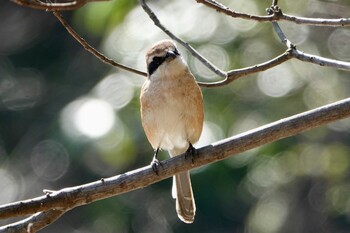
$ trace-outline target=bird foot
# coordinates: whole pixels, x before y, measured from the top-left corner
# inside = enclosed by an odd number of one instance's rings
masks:
[[[189,146],[185,153],[185,158],[188,159],[186,158],[190,157],[193,165],[194,162],[194,159],[197,154],[197,152],[196,148],[194,148],[192,144],[189,141]]]
[[[158,175],[159,166],[163,166],[162,165],[158,159],[157,160],[158,151],[159,153],[159,148],[158,148],[156,149],[155,149],[153,158],[150,164],[152,168],[153,171]]]

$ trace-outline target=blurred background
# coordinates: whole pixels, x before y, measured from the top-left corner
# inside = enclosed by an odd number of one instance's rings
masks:
[[[141,127],[139,109],[139,94],[144,78],[106,65],[86,51],[73,39],[51,13],[22,7],[8,1],[0,1],[0,204],[40,196],[43,189],[57,190],[66,187],[78,185],[126,172],[150,164],[153,152]],[[41,232],[105,232],[194,232],[275,233],[350,232],[350,120],[343,120],[305,133],[257,148],[222,161],[192,170],[192,181],[197,207],[196,219],[192,225],[184,224],[177,218],[174,201],[171,196],[171,178],[146,188],[77,208],[69,212]],[[270,70],[245,77],[224,87],[203,90],[205,111],[205,126],[198,147],[301,112],[348,97],[350,89],[349,73],[292,60]],[[283,52],[285,48],[276,37],[270,23],[260,23],[227,17],[193,1],[180,0],[174,1],[148,1],[166,27],[189,43],[221,69],[227,70],[249,66],[266,61]],[[107,2],[90,3],[78,10],[64,13],[65,17],[81,36],[103,53],[119,62],[146,71],[144,52],[154,43],[167,37],[150,20],[135,0],[115,0]],[[315,27],[282,22],[280,24],[289,39],[305,52],[350,62],[350,28]],[[288,14],[313,17],[350,17],[350,2],[346,0],[279,1],[282,10]],[[227,0],[221,2],[237,11],[263,15],[273,1],[241,0]],[[199,81],[216,81],[220,79],[179,46],[192,71]],[[162,152],[161,159],[168,158],[167,152]],[[2,219],[1,226],[10,222]]]

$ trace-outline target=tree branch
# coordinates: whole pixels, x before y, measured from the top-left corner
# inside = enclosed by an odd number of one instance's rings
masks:
[[[331,67],[343,70],[350,71],[350,62],[346,62],[338,60],[326,58],[319,56],[314,55],[305,53],[297,49],[295,45],[287,38],[277,22],[272,22],[273,26],[274,29],[280,39],[282,43],[286,45],[290,52],[290,57],[296,58],[296,59],[307,62],[317,64],[317,65]]]
[[[350,26],[350,18],[325,19],[321,18],[312,18],[293,16],[282,13],[281,9],[277,5],[273,5],[271,9],[272,14],[267,16],[261,16],[250,14],[238,12],[233,10],[214,0],[195,0],[198,2],[219,12],[235,18],[239,18],[243,19],[252,20],[260,22],[267,22],[278,21],[282,20],[292,22],[297,24],[301,24],[317,26],[329,26],[333,27],[342,26]]]
[[[1,227],[0,228],[0,233],[33,233],[38,231],[49,225],[55,221],[65,213],[67,211],[59,210],[49,210],[47,211],[38,213],[23,220]]]
[[[203,82],[198,82],[199,85],[205,87],[217,87],[226,85],[236,80],[241,77],[251,74],[259,72],[264,71],[280,64],[292,58],[293,56],[290,49],[289,48],[286,52],[266,62],[255,65],[252,66],[239,69],[232,70],[227,72],[227,76],[225,79],[215,82],[209,82],[211,83]]]
[[[139,75],[146,76],[147,76],[147,73],[130,67],[116,62],[113,60],[107,57],[103,54],[98,51],[90,45],[81,37],[80,37],[78,33],[74,31],[74,30],[63,17],[59,12],[53,11],[54,16],[57,18],[66,29],[84,48],[86,50],[92,54],[105,63],[125,70]]]
[[[227,72],[222,71],[200,54],[194,48],[171,32],[162,24],[150,7],[146,4],[145,0],[139,0],[142,7],[157,27],[158,27],[171,38],[183,46],[195,57],[216,74],[225,79],[215,82],[198,82],[199,85],[203,87],[217,87],[226,85],[241,77],[266,70],[278,65],[292,58],[294,58],[320,65],[346,70],[350,71],[350,63],[332,59],[325,58],[309,54],[299,51],[293,43],[289,41],[279,26],[277,22],[272,22],[274,28],[282,43],[287,46],[287,51],[284,53],[270,60],[263,63],[244,68],[232,70]],[[196,0],[199,2],[206,2],[224,9],[222,4],[212,0]],[[277,14],[273,12],[278,12],[278,6],[274,5],[268,11],[271,17]],[[244,18],[251,15],[241,13],[243,14],[238,17]],[[272,3],[277,5],[277,0]]]
[[[91,2],[106,1],[110,1],[108,0],[76,0],[68,2],[64,1],[65,2],[46,2],[39,0],[9,0],[11,1],[18,5],[35,9],[49,11],[65,11],[74,10],[79,8],[83,6],[87,3]]]
[[[221,77],[226,78],[226,76],[225,72],[224,72],[218,68],[205,58],[197,51],[190,45],[186,42],[182,40],[171,32],[164,26],[162,25],[160,21],[155,14],[151,9],[146,3],[145,0],[139,0],[140,3],[145,12],[149,15],[150,19],[154,22],[154,24],[158,27],[171,38],[183,46],[195,57],[216,74]]]
[[[205,87],[216,87],[226,85],[235,80],[241,77],[258,72],[263,71],[278,65],[292,58],[294,58],[323,66],[327,66],[345,70],[350,70],[350,63],[308,54],[300,51],[285,37],[277,22],[273,22],[274,29],[283,43],[287,46],[288,50],[284,53],[266,62],[249,67],[233,70],[226,72],[218,68],[199,53],[190,45],[176,36],[165,27],[161,23],[153,11],[148,6],[144,0],[139,0],[142,7],[149,16],[152,21],[171,38],[183,46],[195,57],[216,74],[225,79],[212,83],[202,82],[198,82],[199,85]],[[69,2],[57,3],[49,3],[38,0],[10,0],[17,4],[39,9],[51,10],[55,16],[72,36],[87,50],[103,62],[139,75],[147,76],[147,73],[116,62],[98,51],[90,45],[74,30],[57,10],[70,10],[79,8],[88,2],[97,1],[105,1],[103,0],[78,0]],[[350,19],[333,19],[329,20],[323,19],[315,19],[290,16],[283,13],[277,5],[277,1],[273,1],[272,7],[268,9],[269,16],[256,16],[248,14],[236,12],[214,0],[196,0],[198,2],[215,9],[220,12],[227,14],[231,16],[246,19],[251,19],[259,21],[275,21],[284,19],[299,23],[312,24],[309,22],[317,22],[321,25],[343,26],[350,25]]]
[[[198,149],[198,155],[194,160],[194,164],[190,159],[186,159],[184,154],[161,162],[157,176],[149,165],[148,166],[113,177],[78,186],[63,189],[52,193],[28,200],[21,201],[0,206],[0,218],[7,218],[32,214],[53,209],[62,210],[67,210],[99,200],[114,196],[144,187],[170,177],[178,173],[224,159],[228,157],[271,142],[298,134],[307,130],[339,120],[350,116],[350,98],[283,119],[246,132],[214,143]]]

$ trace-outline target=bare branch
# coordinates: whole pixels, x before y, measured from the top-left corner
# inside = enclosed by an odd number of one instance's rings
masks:
[[[35,9],[49,11],[67,11],[77,9],[83,6],[87,3],[91,2],[104,1],[110,1],[108,0],[76,0],[68,2],[64,1],[65,2],[54,2],[54,3],[50,1],[46,2],[38,0],[10,0],[13,2],[17,4],[25,7],[29,7]]]
[[[155,14],[149,7],[145,2],[145,0],[139,0],[140,3],[145,12],[149,15],[150,19],[154,22],[154,24],[167,34],[168,36],[183,46],[196,58],[200,61],[207,67],[220,77],[226,78],[226,76],[225,72],[224,72],[218,68],[205,58],[190,45],[186,42],[182,40],[171,32],[164,26],[161,24],[159,20]]]
[[[67,211],[59,210],[48,210],[50,211],[41,212],[27,218],[21,221],[16,222],[2,227],[0,227],[0,233],[33,233],[38,231],[49,225],[55,221],[65,213]]]
[[[239,69],[232,70],[227,72],[227,78],[224,78],[226,79],[220,81],[207,83],[203,82],[198,82],[199,85],[205,87],[217,87],[226,85],[236,80],[241,77],[251,74],[259,72],[264,71],[280,64],[292,58],[291,50],[287,50],[286,52],[266,62],[252,66]]]
[[[292,16],[287,14],[283,14],[280,18],[280,19],[298,24],[302,24],[316,26],[326,26],[333,27],[346,26],[350,26],[350,18],[342,18],[332,19],[316,18],[312,18],[302,17]]]
[[[182,40],[171,32],[163,25],[161,23],[155,14],[144,1],[146,0],[140,0],[140,3],[144,10],[155,24],[157,26],[170,37],[182,45],[195,57],[216,74],[225,79],[215,82],[208,83],[206,82],[198,82],[199,85],[203,87],[213,87],[224,86],[241,77],[251,74],[263,71],[278,65],[292,58],[296,58],[300,60],[309,62],[323,66],[332,67],[345,70],[350,70],[350,63],[331,59],[329,59],[304,53],[296,49],[295,45],[291,42],[287,38],[280,27],[277,22],[272,22],[274,28],[282,43],[286,45],[288,49],[286,52],[275,58],[263,63],[244,68],[233,70],[226,72],[221,70],[201,55],[192,47],[186,42]],[[225,7],[221,4],[213,0],[196,0],[199,2],[204,2],[212,4],[220,8]],[[271,16],[275,16],[274,12],[278,12],[278,6],[273,6],[273,12],[271,12],[271,8],[268,12]],[[243,14],[242,17],[245,17],[249,14]],[[273,4],[278,2],[273,1]]]
[[[277,22],[272,22],[273,26],[274,29],[283,44],[284,44],[289,48],[290,52],[290,56],[299,60],[316,64],[322,66],[332,67],[335,68],[343,70],[350,71],[350,62],[346,62],[333,59],[326,58],[319,56],[314,55],[305,53],[297,49],[295,45],[291,42],[287,38]]]
[[[350,116],[350,98],[293,116],[263,126],[241,134],[219,141],[207,146],[198,149],[198,155],[192,164],[191,159],[186,159],[184,154],[161,162],[162,166],[159,167],[158,175],[154,173],[150,165],[130,172],[79,186],[64,189],[32,199],[13,203],[0,206],[0,218],[7,218],[35,213],[52,209],[69,209],[113,196],[132,191],[149,185],[172,176],[177,173],[218,161],[228,157],[271,142],[298,134],[307,130],[339,120]]]
[[[285,44],[288,47],[286,48],[294,49],[296,48],[294,44],[292,44],[285,35],[277,22],[272,22],[273,27],[275,31],[280,39],[281,43]]]
[[[84,49],[91,53],[102,61],[107,64],[113,65],[114,66],[142,76],[147,76],[147,73],[138,70],[119,63],[118,63],[111,59],[107,57],[103,54],[98,51],[90,45],[81,37],[80,37],[78,33],[74,31],[74,30],[63,17],[59,12],[54,11],[53,13],[54,15],[61,23],[72,36],[84,47]]]
[[[350,62],[346,62],[332,59],[326,58],[319,56],[314,55],[305,53],[299,50],[296,49],[291,51],[291,55],[295,58],[299,60],[312,63],[317,64],[321,66],[331,67],[343,70],[350,71]]]
[[[301,24],[317,26],[329,26],[333,27],[342,26],[350,26],[350,18],[325,19],[321,18],[312,18],[293,16],[285,14],[275,5],[271,9],[272,14],[267,16],[261,16],[250,14],[243,13],[235,11],[214,0],[196,0],[197,2],[205,5],[219,12],[235,18],[238,18],[263,22],[269,22],[282,20],[292,22],[297,24]]]

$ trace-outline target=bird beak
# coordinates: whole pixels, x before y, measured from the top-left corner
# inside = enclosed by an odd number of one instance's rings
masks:
[[[173,51],[169,50],[166,55],[166,58],[170,58],[173,59],[178,55]]]

